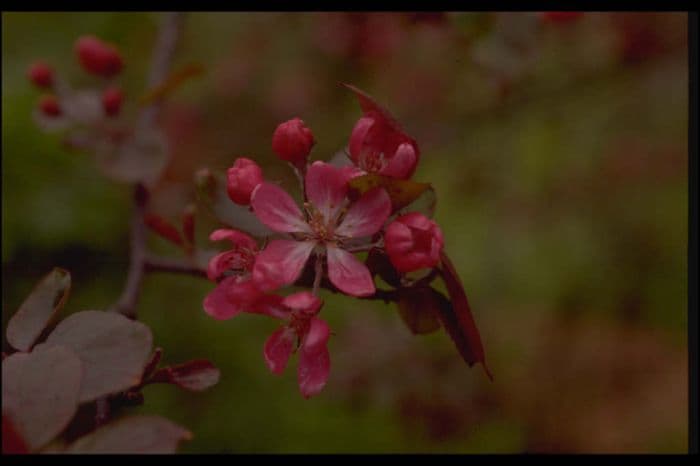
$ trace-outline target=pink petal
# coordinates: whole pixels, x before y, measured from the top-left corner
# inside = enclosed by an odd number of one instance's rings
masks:
[[[348,295],[357,296],[367,296],[375,293],[375,284],[367,267],[350,253],[337,247],[328,245],[327,248],[328,272],[330,281],[340,290]]]
[[[289,320],[289,311],[286,307],[282,305],[283,297],[275,294],[263,294],[251,305],[250,312],[262,314],[274,318],[282,320]]]
[[[316,243],[308,241],[274,240],[268,244],[266,248],[257,255],[253,269],[253,279],[262,290],[269,291],[294,282],[298,279],[304,266]]]
[[[315,314],[320,309],[322,302],[318,297],[307,291],[302,291],[288,296],[283,299],[282,304],[288,308],[295,310],[301,310],[305,311],[309,314]]]
[[[417,155],[413,146],[409,143],[402,143],[398,148],[394,156],[389,159],[386,167],[380,171],[380,174],[392,177],[404,179],[410,178],[414,172],[417,165]]]
[[[215,281],[226,271],[234,267],[235,263],[240,257],[240,252],[236,251],[225,251],[215,256],[209,261],[207,269],[207,276],[210,280]]]
[[[330,356],[327,347],[327,342],[330,331],[327,324],[321,320],[316,318],[311,321],[311,326],[299,353],[298,378],[298,382],[302,395],[306,398],[316,395],[323,389],[327,381],[330,370]]]
[[[374,125],[375,121],[373,118],[366,116],[362,116],[355,125],[351,133],[348,149],[351,157],[354,163],[359,163],[360,158],[366,139],[369,129]]]
[[[334,219],[337,213],[343,205],[347,192],[347,182],[354,171],[338,168],[324,162],[316,161],[308,169],[305,180],[305,187],[307,196],[309,200],[321,213],[326,220]]]
[[[294,346],[294,341],[295,335],[293,329],[286,327],[281,327],[274,332],[265,342],[263,354],[267,365],[271,372],[275,374],[282,374],[285,369]]]
[[[229,240],[232,244],[232,245],[253,251],[257,250],[257,244],[255,240],[247,234],[234,229],[217,229],[210,234],[209,239],[213,241]]]
[[[309,228],[303,217],[302,213],[294,200],[282,188],[270,183],[264,182],[256,187],[251,196],[251,204],[255,214],[261,222],[276,232],[310,232]]]
[[[391,201],[385,190],[381,187],[377,187],[367,192],[356,202],[352,205],[346,214],[341,224],[336,230],[336,234],[348,237],[360,237],[372,235],[379,231],[390,214],[391,210]]]
[[[220,283],[208,294],[204,300],[203,305],[205,312],[214,318],[219,320],[223,320],[231,318],[242,312],[242,307],[237,303],[231,303],[228,298],[228,289],[236,284],[239,277],[230,276],[226,278]]]

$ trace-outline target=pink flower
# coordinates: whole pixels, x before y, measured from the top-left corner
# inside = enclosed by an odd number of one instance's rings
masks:
[[[280,158],[296,165],[304,164],[315,142],[312,132],[304,123],[300,118],[294,118],[279,125],[274,132],[272,140],[272,149]]]
[[[255,161],[240,156],[234,163],[234,165],[227,170],[227,191],[229,196],[234,203],[241,205],[248,205],[250,202],[250,198],[253,191],[263,180],[262,170]]]
[[[82,66],[89,73],[105,77],[111,77],[119,73],[123,66],[123,60],[117,48],[112,45],[106,43],[94,36],[83,36],[76,41],[75,47],[75,51]]]
[[[420,213],[414,212],[399,217],[386,228],[384,239],[386,251],[394,267],[401,272],[409,272],[424,268],[435,267],[440,261],[440,254],[444,245],[443,235],[438,225]]]
[[[28,78],[32,83],[41,88],[49,88],[53,85],[54,75],[53,69],[49,65],[42,61],[37,61],[28,69]]]
[[[367,267],[346,250],[353,239],[371,236],[380,230],[391,211],[391,200],[383,188],[376,188],[367,192],[352,205],[347,206],[348,180],[358,173],[354,167],[337,168],[327,163],[317,161],[310,166],[305,177],[305,189],[308,202],[304,204],[305,214],[301,211],[293,199],[283,190],[274,184],[262,183],[253,192],[251,203],[255,214],[261,222],[276,232],[293,234],[295,240],[274,240],[257,256],[253,270],[255,280],[269,290],[296,282],[312,252],[318,256],[325,255],[329,279],[342,292],[355,296],[366,296],[375,293],[375,285]]]
[[[269,369],[275,374],[281,374],[284,370],[295,347],[299,351],[298,382],[301,393],[306,398],[318,394],[326,384],[330,369],[330,357],[327,345],[330,334],[330,329],[326,322],[316,316],[322,305],[322,301],[311,293],[305,291],[290,295],[282,300],[281,305],[284,314],[281,318],[287,321],[286,325],[275,331],[266,341],[264,347],[264,358]]]
[[[351,133],[348,150],[350,157],[355,164],[364,171],[402,179],[410,178],[413,174],[417,165],[420,153],[416,142],[412,138],[405,134],[393,117],[367,94],[352,86],[347,85],[357,96],[364,113],[363,117],[358,120]]]
[[[220,320],[229,319],[243,312],[263,313],[273,316],[278,316],[276,309],[282,297],[265,293],[252,279],[251,272],[258,249],[255,240],[243,232],[231,229],[220,229],[214,231],[210,236],[211,241],[229,240],[232,244],[232,249],[218,254],[209,261],[207,275],[210,280],[216,281],[224,277],[213,291],[204,299],[204,310],[211,316]]]

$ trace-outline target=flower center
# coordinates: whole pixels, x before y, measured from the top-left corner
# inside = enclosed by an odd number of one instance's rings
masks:
[[[361,157],[360,164],[363,169],[368,172],[372,173],[376,173],[382,170],[386,165],[386,161],[383,153],[375,151],[364,151]]]
[[[332,225],[329,225],[323,215],[313,204],[306,202],[304,206],[307,213],[308,223],[313,233],[314,239],[321,241],[329,241],[333,239],[334,233],[334,229]]]

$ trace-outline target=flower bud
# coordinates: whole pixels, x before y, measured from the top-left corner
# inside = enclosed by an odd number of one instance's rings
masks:
[[[233,166],[227,170],[227,191],[229,196],[234,203],[241,205],[246,205],[250,204],[250,198],[253,191],[263,180],[262,170],[255,162],[247,158],[240,157],[236,160]]]
[[[312,147],[315,143],[313,135],[310,129],[306,127],[303,121],[297,117],[279,125],[274,132],[272,140],[272,150],[282,159],[297,165],[304,163],[310,152]]]
[[[47,95],[42,97],[39,103],[39,108],[43,114],[49,117],[56,117],[62,114],[61,106],[60,108],[58,101],[55,96],[51,95]]]
[[[29,80],[38,87],[43,88],[50,88],[53,84],[54,75],[53,68],[44,62],[40,61],[36,61],[29,69],[27,75]]]
[[[440,261],[440,254],[444,244],[443,234],[437,224],[420,213],[414,212],[399,217],[387,227],[384,236],[385,248],[391,262],[398,271],[404,273],[426,268],[435,267]]]
[[[75,51],[82,66],[88,73],[104,77],[111,77],[119,73],[123,66],[123,60],[117,48],[100,40],[94,36],[83,36],[76,41],[75,47]]]
[[[116,87],[110,87],[103,92],[102,97],[102,104],[105,114],[109,116],[113,116],[117,115],[120,111],[123,99],[123,94],[120,88]]]

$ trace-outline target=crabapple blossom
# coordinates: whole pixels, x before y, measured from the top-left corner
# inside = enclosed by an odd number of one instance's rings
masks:
[[[330,329],[327,323],[316,316],[322,306],[322,302],[318,297],[307,291],[303,291],[288,296],[281,301],[282,314],[281,319],[287,321],[286,325],[276,330],[266,341],[264,347],[264,358],[269,369],[275,374],[281,374],[284,370],[293,351],[297,348],[299,353],[299,361],[297,373],[300,391],[305,398],[318,394],[326,384],[330,369],[330,357],[327,345],[330,334]]]
[[[404,133],[393,119],[379,111],[371,110],[358,120],[351,133],[348,150],[351,159],[358,167],[367,172],[379,174],[396,178],[407,179],[413,175],[419,159],[419,150],[415,141]]]
[[[300,118],[294,118],[280,124],[273,133],[272,144],[273,151],[282,159],[298,166],[304,164],[315,142],[314,137],[311,131]]]
[[[280,187],[266,182],[259,185],[252,194],[251,201],[253,211],[260,221],[275,232],[293,234],[293,239],[279,239],[271,241],[263,251],[258,254],[253,270],[253,278],[269,290],[295,282],[299,277],[310,255],[314,252],[318,260],[325,255],[329,280],[342,292],[354,296],[366,296],[375,293],[375,286],[371,275],[366,266],[347,250],[352,240],[372,236],[381,229],[391,210],[391,200],[383,188],[375,188],[365,193],[355,202],[351,204],[348,199],[348,181],[359,172],[353,167],[338,168],[318,160],[310,166],[305,177],[305,190],[308,201],[304,205],[305,213],[301,211],[293,199]]]
[[[204,299],[204,310],[212,317],[222,320],[231,318],[242,312],[267,313],[274,313],[273,306],[277,304],[281,298],[267,294],[253,281],[251,273],[258,247],[254,239],[241,231],[230,229],[217,229],[210,236],[210,240],[215,241],[227,240],[231,242],[232,249],[218,254],[209,261],[207,272],[207,276],[211,281],[216,281],[224,277],[213,291]]]
[[[103,92],[102,97],[102,105],[106,115],[111,116],[117,115],[120,111],[123,99],[123,93],[120,88],[116,87],[109,87]]]
[[[414,212],[399,217],[393,222],[387,226],[384,237],[386,251],[392,263],[397,270],[404,273],[426,268],[435,267],[440,261],[440,254],[444,245],[443,235],[438,225],[420,213]]]
[[[264,181],[261,168],[251,159],[240,157],[234,163],[227,171],[227,191],[230,198],[234,203],[241,205],[248,205],[253,191],[258,185]]]
[[[54,78],[54,72],[52,67],[42,61],[36,61],[29,69],[27,75],[30,81],[38,87],[43,88],[48,88],[52,87]]]
[[[75,51],[82,66],[86,71],[92,74],[104,77],[111,77],[117,74],[122,70],[123,62],[121,55],[115,46],[106,43],[94,36],[93,35],[83,36],[76,41],[75,47]]]

